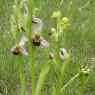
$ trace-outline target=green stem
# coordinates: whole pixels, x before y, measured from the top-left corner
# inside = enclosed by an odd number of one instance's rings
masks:
[[[36,85],[35,73],[35,69],[34,58],[34,51],[33,46],[30,45],[32,43],[29,43],[30,54],[30,62],[31,74],[32,87],[32,95],[36,94],[35,93]]]
[[[68,64],[70,61],[70,59],[69,59],[65,61],[62,66],[61,69],[59,80],[58,87],[58,95],[62,95],[61,87],[62,87],[64,77],[65,73],[66,70],[68,65],[70,64]]]
[[[69,82],[64,85],[61,89],[62,92],[70,83],[72,83],[80,74],[80,72],[78,73],[72,78],[71,78]]]
[[[19,67],[19,70],[21,83],[21,89],[22,87],[21,91],[21,95],[25,95],[26,93],[26,83],[24,74],[22,61],[21,56],[20,54],[18,57],[18,61],[19,65],[18,63]]]
[[[29,46],[30,56],[30,62],[31,74],[32,88],[32,95],[35,95],[36,84],[35,73],[35,68],[34,57],[35,49],[32,43],[32,30],[31,32],[32,26],[32,22],[33,8],[33,0],[28,0],[28,5],[29,13],[27,25],[27,34],[29,42]]]
[[[83,78],[83,74],[81,72],[80,76],[80,80],[81,86],[80,87],[80,91],[79,95],[85,95],[83,94],[84,88]]]
[[[60,79],[59,77],[58,89],[57,95],[62,95],[61,89],[62,83],[61,77]]]

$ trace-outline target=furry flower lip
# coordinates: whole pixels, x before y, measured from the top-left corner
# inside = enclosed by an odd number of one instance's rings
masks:
[[[34,46],[40,46],[40,45],[47,48],[48,46],[49,48],[49,43],[41,37],[40,32],[35,32],[34,35],[34,37],[32,37],[32,41]]]
[[[23,35],[19,43],[12,47],[11,50],[12,51],[14,55],[22,54],[26,56],[28,56],[28,54],[25,48],[24,47],[23,48],[24,44],[29,40],[24,36]]]
[[[66,49],[65,48],[61,48],[59,52],[60,58],[63,60],[67,59],[68,55]]]
[[[33,45],[36,46],[40,46],[41,43],[40,34],[41,33],[38,32],[34,33],[34,37],[32,39]]]

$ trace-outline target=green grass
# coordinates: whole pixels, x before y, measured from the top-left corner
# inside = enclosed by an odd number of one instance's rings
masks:
[[[70,49],[72,53],[72,58],[70,66],[70,71],[69,69],[67,74],[66,72],[65,84],[69,79],[78,72],[78,67],[79,69],[82,65],[86,65],[86,63],[89,67],[94,64],[95,64],[95,61],[90,60],[94,57],[95,57],[95,0],[63,0],[63,4],[61,6],[61,0],[34,0],[34,3],[36,7],[40,8],[39,16],[43,21],[44,24],[42,34],[43,32],[44,38],[45,36],[52,45],[53,41],[48,37],[48,33],[50,30],[50,28],[55,26],[54,20],[51,19],[51,15],[53,11],[59,10],[61,11],[63,16],[67,16],[70,20],[70,27],[64,32],[67,32],[65,37],[66,43],[66,47],[68,50]],[[14,0],[0,0],[0,92],[3,94],[0,94],[1,95],[5,94],[5,89],[7,89],[9,94],[10,95],[16,95],[17,91],[17,86],[20,85],[19,78],[19,74],[17,64],[17,58],[11,54],[10,49],[14,43],[13,38],[12,40],[12,35],[10,31],[10,15],[12,12],[12,6],[14,2]],[[93,69],[89,76],[90,76],[88,83],[85,88],[85,95],[94,95],[95,93],[95,69]],[[80,83],[79,85],[79,80],[76,80],[67,87],[69,88],[66,88],[63,95],[78,95],[79,89]],[[42,64],[46,62],[48,59],[48,55],[46,49],[44,52],[43,49],[38,48],[37,50],[40,54],[36,53],[37,54],[36,59],[39,61],[36,61],[37,63],[38,64]],[[50,95],[47,89],[51,89],[47,86],[46,87],[42,93],[42,95]],[[90,1],[91,1],[88,6],[84,10],[80,11],[79,12],[79,8],[84,6]],[[27,58],[23,57],[24,62],[24,66],[28,66],[28,62]],[[28,68],[25,68],[26,76],[30,77],[29,76],[29,73],[27,69]],[[49,85],[51,82],[52,81],[48,78],[46,85]],[[38,75],[41,67],[37,65],[37,70]],[[43,55],[41,56],[40,56],[41,53]],[[29,80],[28,77],[27,80]],[[3,80],[3,84],[2,82]]]

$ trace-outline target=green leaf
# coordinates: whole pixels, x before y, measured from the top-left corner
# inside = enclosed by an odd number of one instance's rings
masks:
[[[48,63],[43,65],[42,69],[40,73],[39,79],[37,85],[35,93],[35,95],[40,95],[40,93],[43,87],[44,87],[45,81],[46,79],[51,66],[51,62]]]

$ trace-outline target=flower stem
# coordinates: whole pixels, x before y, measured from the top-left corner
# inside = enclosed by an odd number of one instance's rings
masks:
[[[32,88],[32,95],[35,95],[36,84],[35,73],[35,67],[34,58],[35,48],[32,43],[32,30],[31,32],[32,28],[32,23],[33,9],[33,0],[28,0],[28,6],[29,14],[28,12],[29,16],[28,14],[27,28],[27,34],[29,42],[29,46],[30,56],[30,64],[31,74]]]
[[[21,55],[19,55],[18,58],[19,71],[20,75],[21,85],[22,90],[21,88],[21,95],[26,95],[26,83],[24,73],[23,66],[22,62]]]
[[[81,72],[80,77],[80,81],[81,85],[80,86],[80,90],[79,95],[85,95],[83,94],[84,88],[83,78],[83,74]]]
[[[62,95],[61,89],[62,83],[61,77],[60,79],[59,77],[58,89],[57,95]]]
[[[32,95],[36,94],[35,93],[36,85],[35,73],[35,69],[34,58],[34,50],[33,46],[30,45],[32,43],[29,43],[30,54],[30,62],[31,74],[32,87]]]
[[[80,71],[79,73],[77,73],[74,77],[70,79],[70,81],[65,84],[61,89],[61,91],[62,91],[71,83],[80,75]]]

